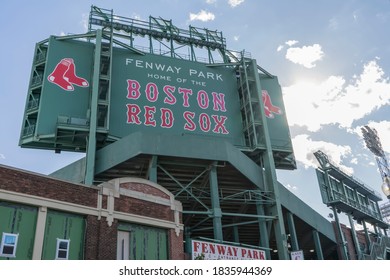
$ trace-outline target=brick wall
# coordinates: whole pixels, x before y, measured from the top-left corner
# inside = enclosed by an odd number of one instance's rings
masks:
[[[100,187],[89,187],[84,185],[71,183],[41,175],[0,165],[0,189],[13,192],[75,204],[77,205],[91,207],[97,210],[98,196]],[[84,258],[88,260],[96,260],[101,259],[108,260],[112,260],[116,259],[117,244],[117,234],[118,220],[115,218],[110,226],[105,217],[98,218],[98,216],[87,214],[86,217],[85,247]],[[174,222],[174,213],[170,206],[141,199],[122,194],[114,199],[114,210],[126,214],[133,214],[166,221]],[[177,236],[174,229],[168,229],[169,258],[177,260],[185,259],[183,240],[183,231]],[[169,202],[169,195],[161,190],[153,186],[136,182],[127,182],[120,185],[121,188],[138,192],[150,196],[164,199]],[[104,195],[102,199],[102,208],[107,210],[107,196]],[[182,218],[180,214],[180,222]]]
[[[15,169],[12,169],[0,166],[0,189],[46,198],[73,203],[80,205],[92,207],[96,207],[97,203],[97,198],[98,192],[97,188],[92,188],[85,186],[66,182],[50,178],[51,177],[36,174]]]

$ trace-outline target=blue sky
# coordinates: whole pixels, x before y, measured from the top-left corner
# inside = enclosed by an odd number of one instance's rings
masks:
[[[317,164],[312,152],[320,149],[327,153],[335,163],[380,193],[381,179],[373,155],[365,147],[360,131],[362,125],[369,125],[378,131],[385,153],[390,154],[390,39],[387,33],[390,22],[390,0],[384,0],[319,0],[315,1],[297,0],[278,0],[274,1],[252,0],[208,0],[186,1],[172,0],[114,1],[23,1],[16,0],[3,3],[3,13],[0,19],[2,42],[0,46],[4,68],[0,72],[1,91],[0,96],[0,128],[2,132],[0,143],[0,164],[7,165],[40,173],[48,174],[80,158],[82,154],[66,153],[56,154],[52,151],[21,149],[18,144],[30,74],[35,43],[54,35],[85,33],[91,5],[114,10],[117,15],[147,20],[150,15],[172,20],[177,27],[187,29],[189,25],[222,31],[227,40],[228,49],[250,52],[260,66],[278,77],[283,90],[285,106],[298,167],[295,171],[278,171],[278,179],[301,199],[326,217],[330,212],[322,203],[314,170]]]

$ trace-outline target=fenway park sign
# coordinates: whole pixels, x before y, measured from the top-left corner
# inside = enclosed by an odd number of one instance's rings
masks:
[[[218,260],[265,260],[266,258],[265,251],[257,249],[241,247],[215,243],[195,240],[192,240],[192,259]]]

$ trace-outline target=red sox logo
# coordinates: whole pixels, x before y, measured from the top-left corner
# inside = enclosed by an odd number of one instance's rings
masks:
[[[262,90],[262,100],[264,104],[264,108],[266,117],[269,118],[274,118],[274,114],[278,114],[279,115],[283,113],[281,109],[278,107],[273,105],[271,99],[271,98],[267,90]]]
[[[88,87],[89,85],[87,80],[76,75],[76,67],[74,62],[72,58],[64,58],[58,63],[52,73],[48,77],[48,81],[55,84],[63,89],[67,91],[74,91],[74,85],[81,87]]]

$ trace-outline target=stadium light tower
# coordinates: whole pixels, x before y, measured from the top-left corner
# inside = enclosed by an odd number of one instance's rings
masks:
[[[378,135],[376,130],[366,125],[361,128],[366,145],[369,150],[375,155],[378,167],[383,181],[382,186],[382,190],[388,199],[390,199],[390,171],[388,163],[384,152]]]

